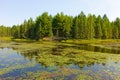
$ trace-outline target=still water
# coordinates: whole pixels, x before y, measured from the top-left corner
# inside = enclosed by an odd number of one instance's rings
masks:
[[[110,61],[108,60],[107,62],[103,63],[97,63],[93,62],[92,64],[88,64],[81,61],[81,63],[77,63],[76,61],[70,61],[70,63],[67,63],[59,65],[59,63],[55,62],[55,65],[49,65],[49,60],[48,62],[48,66],[47,64],[45,64],[47,61],[41,60],[37,60],[43,57],[46,58],[45,56],[42,56],[37,53],[31,54],[23,54],[14,50],[10,48],[1,48],[0,51],[0,80],[12,80],[17,79],[15,80],[28,79],[34,80],[39,79],[50,79],[57,80],[61,79],[70,80],[80,80],[78,79],[87,80],[113,80],[120,79],[120,63],[118,62]],[[86,61],[88,60],[86,57]]]
[[[71,46],[72,48],[80,49],[81,50],[93,51],[93,52],[102,52],[102,53],[114,53],[114,54],[120,54],[120,44],[115,44],[113,45],[113,44],[110,44],[109,45],[107,44],[108,45],[94,44],[94,45],[90,45],[90,44],[76,44],[77,45]],[[65,47],[68,47],[68,46],[65,46],[65,45],[64,46],[62,45],[62,47],[66,48]],[[115,46],[115,45],[117,45]],[[70,47],[70,46],[69,47]],[[102,46],[102,47],[101,46]]]

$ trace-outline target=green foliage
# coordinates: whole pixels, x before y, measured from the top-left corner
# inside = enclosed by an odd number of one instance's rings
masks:
[[[27,25],[27,29],[26,36],[27,38],[34,39],[34,30],[35,24],[32,18],[31,17],[28,21]]]
[[[71,34],[70,35],[72,24],[72,17],[62,14],[64,13],[59,13],[61,14],[57,14],[53,19],[53,23],[52,21],[53,25],[53,30],[54,36],[56,36],[58,38],[63,38],[61,39],[70,38]]]
[[[87,39],[93,39],[95,35],[94,26],[95,26],[95,22],[94,17],[90,14],[89,13],[87,20],[87,32],[88,36],[87,34]]]
[[[79,22],[78,17],[75,17],[73,20],[73,24],[71,34],[72,32],[71,36],[72,34],[72,38],[77,39],[79,38],[79,36],[78,33],[79,35],[78,31],[79,33],[78,26],[79,25],[78,22],[79,24],[78,20]]]
[[[15,26],[17,25],[13,25],[12,30],[11,28],[13,38],[20,38],[20,26],[19,25]]]
[[[44,13],[40,16],[39,15],[36,19],[35,26],[35,35],[36,33],[35,38],[37,40],[39,40],[39,38],[50,37],[54,36],[53,35],[52,30],[52,17],[47,14],[49,13],[46,12]]]
[[[102,38],[105,39],[109,39],[110,35],[109,37],[109,30],[110,24],[109,20],[106,15],[103,16],[102,25],[102,31],[103,35]],[[110,31],[110,33],[111,33],[111,32]]]
[[[11,28],[10,27],[6,27],[2,25],[0,27],[0,37],[7,37],[11,36]]]
[[[79,21],[78,26],[78,30],[79,34],[77,35],[79,35],[79,39],[87,39],[87,28],[88,30],[87,25],[87,20],[86,16],[82,11],[78,16]]]
[[[0,26],[0,35],[1,37],[6,36],[11,36],[16,39],[16,38],[21,39],[30,39],[37,40],[47,38],[49,40],[56,39],[60,40],[65,39],[95,39],[120,39],[120,19],[118,18],[116,18],[116,20],[112,22],[110,22],[106,14],[101,18],[101,16],[100,15],[96,17],[95,15],[89,14],[87,17],[82,11],[79,15],[72,17],[74,16],[70,16],[63,14],[65,13],[58,13],[54,16],[48,15],[47,11],[46,13],[45,11],[44,13],[37,17],[36,17],[35,21],[31,18],[27,20],[23,20],[25,21],[21,24],[19,25],[13,25],[12,28],[3,26]]]
[[[100,39],[102,38],[102,23],[101,25],[102,21],[100,14],[96,19],[95,22],[95,38]]]
[[[114,21],[115,26],[118,30],[118,37],[120,40],[120,30],[119,32],[120,28],[120,19],[118,18],[116,18],[115,23]]]
[[[114,22],[111,23],[112,29],[112,38],[114,39],[118,39],[119,35],[119,32],[117,31],[119,31],[117,26],[116,26]]]
[[[26,37],[27,27],[27,21],[25,19],[24,22],[21,27],[23,28],[19,28],[22,30],[20,30],[21,32],[21,38],[28,38]]]

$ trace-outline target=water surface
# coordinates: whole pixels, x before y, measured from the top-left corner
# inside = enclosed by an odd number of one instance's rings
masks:
[[[0,79],[20,79],[55,79],[53,80],[59,79],[63,79],[63,78],[67,80],[78,79],[84,79],[97,80],[95,79],[102,80],[110,80],[119,79],[120,69],[120,63],[118,62],[111,61],[110,59],[104,59],[107,61],[103,63],[98,63],[94,61],[90,63],[86,63],[85,61],[89,61],[89,58],[85,58],[87,59],[82,61],[72,59],[72,57],[69,58],[69,57],[57,55],[44,54],[44,57],[42,54],[38,53],[34,54],[30,53],[21,53],[16,51],[11,48],[1,48],[0,51]],[[53,60],[52,59],[51,57],[55,57],[60,58],[61,61],[57,61]],[[69,59],[67,62],[68,63],[62,63],[62,60],[66,60]],[[51,63],[50,61],[51,60]]]

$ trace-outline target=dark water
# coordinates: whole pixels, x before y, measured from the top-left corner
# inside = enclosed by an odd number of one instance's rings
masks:
[[[43,79],[55,79],[53,80],[59,79],[63,79],[63,78],[67,80],[80,79],[84,78],[86,80],[105,80],[112,80],[119,79],[120,69],[120,63],[109,61],[105,63],[95,63],[89,64],[89,65],[85,63],[81,63],[81,64],[74,61],[70,61],[72,62],[69,64],[66,63],[66,64],[59,66],[58,66],[56,62],[55,65],[50,66],[48,65],[46,66],[44,61],[37,61],[37,58],[41,58],[41,56],[36,53],[37,54],[23,54],[16,51],[10,48],[3,48],[1,49],[0,50],[0,79],[5,79],[9,80],[18,79],[30,79],[34,80],[38,78],[45,77],[47,77]],[[84,66],[79,66],[82,64],[84,64]],[[92,49],[93,48],[89,49],[92,50]],[[49,62],[48,64],[50,64]]]
[[[116,50],[113,46],[108,45],[111,47],[110,49],[106,47],[94,46],[87,44],[81,44],[79,48],[80,49],[84,50],[97,52],[108,53],[120,54],[120,48],[119,46]]]
[[[105,47],[96,46],[96,43],[94,46],[89,44],[78,44],[80,45],[76,44],[75,46],[70,46],[69,47],[73,48],[77,49],[90,51],[95,52],[109,53],[120,54],[120,43],[119,46],[118,46],[106,45],[108,46],[103,45],[101,45]],[[58,45],[64,48],[68,47],[68,46],[64,46],[66,45],[62,46],[64,45]],[[109,48],[106,47],[111,47]]]

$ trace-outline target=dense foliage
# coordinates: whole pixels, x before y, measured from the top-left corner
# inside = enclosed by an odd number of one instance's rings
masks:
[[[47,12],[44,12],[43,14],[37,17],[35,21],[31,18],[28,20],[24,20],[24,22],[22,24],[18,25],[14,25],[11,27],[0,26],[0,35],[1,37],[6,36],[12,36],[13,38],[28,39],[33,39],[37,40],[45,38],[62,39],[96,39],[120,39],[120,18],[116,18],[116,20],[112,22],[110,22],[107,16],[107,15],[102,16],[104,17],[99,16],[101,15],[97,16],[90,14],[87,16],[82,12],[78,15],[74,17],[72,16],[65,15],[64,13],[59,13],[54,16],[49,15]]]
[[[0,27],[0,37],[2,37],[7,36],[5,37],[11,36],[11,28],[10,27],[6,27],[2,25]]]

